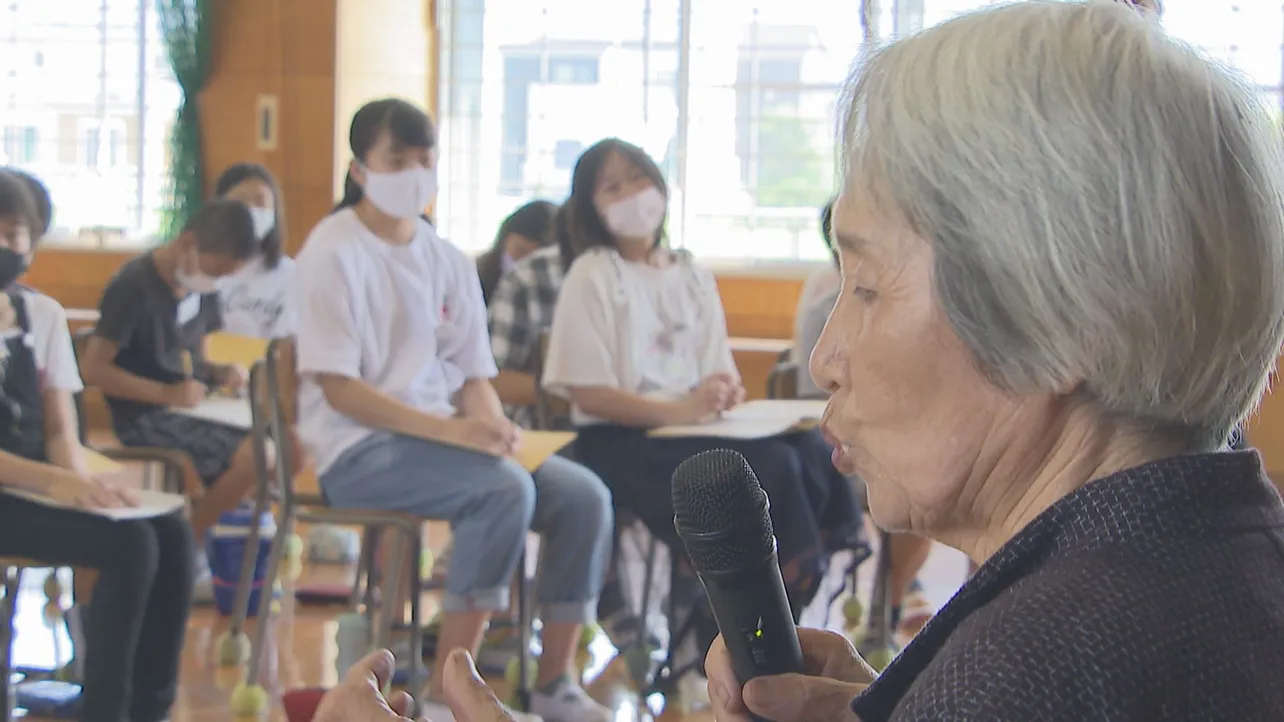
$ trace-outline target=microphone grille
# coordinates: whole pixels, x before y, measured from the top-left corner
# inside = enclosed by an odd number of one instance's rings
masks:
[[[675,512],[675,524],[696,572],[733,571],[756,563],[774,551],[775,543],[767,496],[746,459],[735,451],[720,449],[698,454],[684,461],[676,470],[672,479],[672,493]]]

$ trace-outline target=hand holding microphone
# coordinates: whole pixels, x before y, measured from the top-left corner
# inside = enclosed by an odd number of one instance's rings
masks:
[[[796,629],[780,571],[767,497],[744,457],[731,450],[713,450],[689,458],[678,467],[671,480],[676,527],[705,590],[720,632],[705,661],[710,693],[719,722],[743,722],[768,719],[778,722],[856,719],[850,708],[851,699],[875,678],[873,670],[862,661],[846,638],[821,631]]]

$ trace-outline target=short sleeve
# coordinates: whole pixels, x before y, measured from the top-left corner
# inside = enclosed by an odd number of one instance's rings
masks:
[[[518,279],[518,272],[507,274],[501,278],[491,298],[488,310],[488,322],[492,354],[499,369],[525,372],[530,370],[539,330],[533,329],[529,311],[529,287]]]
[[[698,275],[698,287],[702,296],[703,325],[704,337],[709,341],[703,346],[700,361],[700,377],[705,378],[716,373],[727,373],[739,378],[739,373],[733,356],[725,317],[725,313],[713,274],[703,268],[694,268],[694,272]]]
[[[107,285],[100,300],[99,309],[100,316],[95,327],[94,334],[120,346],[126,346],[132,337],[139,319],[143,315],[145,303],[142,290],[129,281],[129,277],[119,275]]]
[[[563,284],[556,304],[550,334],[542,385],[553,394],[568,397],[570,387],[622,387],[619,362],[612,350],[619,347],[617,328],[608,314],[614,307],[614,302],[596,277],[589,258],[583,258],[572,267]]]
[[[40,315],[31,321],[36,349],[43,378],[43,389],[55,389],[72,393],[83,391],[83,384],[79,371],[65,312],[62,306],[51,298],[33,294],[28,295],[27,302],[33,316]]]
[[[454,321],[462,338],[443,355],[443,359],[458,368],[466,379],[494,378],[497,372],[487,327],[487,313],[476,265],[460,252],[458,259],[456,274],[456,289],[449,297],[462,299],[454,311]]]
[[[794,330],[794,345],[790,358],[798,368],[797,377],[797,386],[798,394],[803,397],[812,397],[824,395],[823,391],[815,384],[808,370],[809,359],[818,341],[836,299],[832,296],[803,300],[807,307],[800,308],[796,318],[796,326]]]
[[[339,254],[328,248],[315,248],[312,253],[306,251],[298,260],[296,271],[295,306],[298,310],[297,343],[298,371],[303,374],[331,374],[351,378],[361,378],[361,346],[352,284]]]

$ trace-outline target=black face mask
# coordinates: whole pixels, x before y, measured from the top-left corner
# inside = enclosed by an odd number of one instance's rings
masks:
[[[7,289],[27,270],[29,263],[29,258],[26,254],[22,254],[9,248],[0,248],[0,290]]]

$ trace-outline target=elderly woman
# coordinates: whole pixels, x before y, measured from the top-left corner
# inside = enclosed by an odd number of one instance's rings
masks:
[[[1255,452],[1225,450],[1230,433],[1258,403],[1284,338],[1284,178],[1277,137],[1253,92],[1130,9],[1109,3],[1030,2],[967,15],[877,53],[851,84],[843,142],[845,184],[833,218],[845,285],[811,360],[812,375],[832,395],[823,426],[839,448],[835,463],[867,481],[872,517],[883,527],[927,536],[963,550],[981,569],[877,680],[845,641],[816,631],[802,634],[810,675],[758,679],[741,688],[719,642],[706,662],[718,719],[884,721],[1276,720],[1284,711],[1284,512]]]
[[[720,640],[705,664],[717,720],[909,722],[1091,722],[1281,719],[1284,703],[1284,510],[1254,451],[1227,451],[1227,438],[1258,402],[1284,340],[1284,164],[1276,132],[1251,90],[1164,33],[1153,19],[1119,3],[1025,2],[967,15],[881,50],[857,73],[846,101],[843,190],[833,215],[844,287],[811,360],[812,375],[831,395],[823,427],[838,446],[836,465],[866,480],[872,516],[883,528],[920,534],[964,550],[981,568],[878,678],[837,635],[802,629],[805,674],[737,681]],[[458,716],[489,722],[501,713],[464,661],[458,661],[448,691]]]

